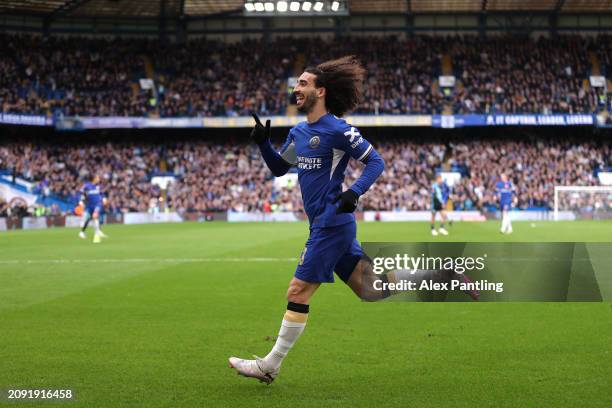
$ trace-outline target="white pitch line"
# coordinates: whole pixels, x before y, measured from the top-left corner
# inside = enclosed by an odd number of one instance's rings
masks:
[[[84,263],[195,263],[218,262],[238,262],[242,263],[257,262],[294,262],[298,260],[297,258],[158,258],[128,258],[124,259],[64,259],[16,260],[0,260],[0,264],[61,264]]]

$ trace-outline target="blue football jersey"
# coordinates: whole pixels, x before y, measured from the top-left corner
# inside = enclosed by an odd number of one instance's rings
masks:
[[[445,205],[448,202],[450,193],[450,189],[448,185],[443,180],[441,188],[442,199],[442,201]]]
[[[499,196],[501,206],[506,206],[511,205],[512,201],[513,187],[511,181],[504,182],[499,180],[496,184],[496,190]]]
[[[355,221],[354,214],[348,213],[336,214],[336,205],[331,203],[335,197],[342,192],[342,186],[348,161],[351,157],[357,160],[365,160],[373,149],[370,143],[362,137],[358,129],[350,125],[346,121],[331,114],[326,114],[314,123],[301,122],[291,129],[284,144],[279,152],[285,161],[297,167],[300,186],[305,210],[312,228],[319,227],[328,227],[346,224]],[[357,190],[358,195],[364,193]]]
[[[91,207],[102,206],[102,195],[99,186],[89,182],[84,184],[83,189],[82,187],[81,192],[84,196],[85,200],[85,204],[88,208]]]

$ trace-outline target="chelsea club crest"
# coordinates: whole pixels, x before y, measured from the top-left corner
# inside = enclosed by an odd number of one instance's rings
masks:
[[[309,145],[311,149],[315,149],[319,146],[320,142],[320,137],[318,136],[314,136],[310,139],[309,144]]]

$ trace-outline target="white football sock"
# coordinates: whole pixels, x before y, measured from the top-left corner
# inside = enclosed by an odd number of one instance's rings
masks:
[[[93,222],[94,229],[96,234],[98,234],[100,232],[100,228],[99,219],[94,219]]]
[[[274,346],[267,356],[263,358],[263,362],[268,370],[275,370],[279,368],[283,360],[299,337],[304,330],[306,324],[307,314],[303,314],[302,313],[304,322],[296,322],[283,319],[281,327],[276,342]],[[289,313],[302,314],[295,312],[287,311],[285,317],[292,317],[286,315]]]

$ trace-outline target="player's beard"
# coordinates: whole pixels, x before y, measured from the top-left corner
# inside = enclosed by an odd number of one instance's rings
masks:
[[[299,112],[308,114],[313,108],[316,103],[317,100],[316,95],[314,90],[312,93],[304,94],[304,100],[301,106],[298,106],[297,108]]]

